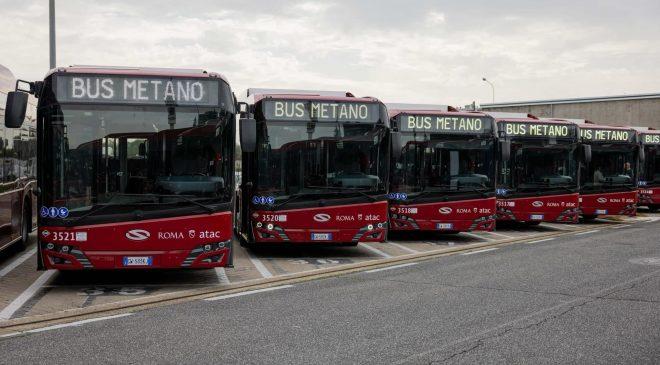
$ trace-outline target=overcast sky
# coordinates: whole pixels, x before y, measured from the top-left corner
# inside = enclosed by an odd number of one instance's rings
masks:
[[[660,1],[538,1],[522,0],[500,1],[291,1],[261,0],[257,1],[133,0],[127,1],[57,0],[57,65],[86,64],[202,68],[224,74],[237,94],[243,95],[247,87],[262,87],[346,90],[358,95],[375,96],[387,102],[411,102],[459,105],[491,102],[491,89],[481,79],[483,75],[495,84],[497,102],[507,101],[656,92],[660,90]],[[0,0],[0,63],[10,68],[17,77],[34,80],[42,78],[48,68],[48,0]]]

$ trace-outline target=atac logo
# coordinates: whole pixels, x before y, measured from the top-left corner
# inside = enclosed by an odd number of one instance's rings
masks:
[[[452,213],[453,209],[450,207],[440,207],[438,211],[442,214],[448,214]]]
[[[150,237],[150,233],[148,231],[141,229],[132,229],[134,230],[127,231],[125,235],[126,238],[133,241],[142,241],[147,239]]]
[[[596,200],[599,203],[605,203],[607,202],[607,198],[601,197]]]
[[[328,222],[331,218],[330,214],[320,213],[314,216],[313,219],[318,222]]]
[[[545,204],[541,201],[534,201],[532,204],[532,206],[537,207],[541,207]]]

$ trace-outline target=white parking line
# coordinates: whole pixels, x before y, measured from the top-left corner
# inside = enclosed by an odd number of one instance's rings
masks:
[[[264,292],[272,291],[277,290],[289,288],[293,287],[293,285],[283,285],[279,286],[271,287],[267,288],[259,289],[248,291],[243,292],[224,295],[203,299],[206,301],[213,301],[231,298],[248,295]]]
[[[556,239],[554,238],[546,238],[544,239],[536,240],[528,242],[526,242],[530,244],[534,243],[537,243],[550,241]]]
[[[4,277],[7,274],[31,257],[36,253],[36,248],[33,248],[19,257],[15,260],[13,261],[1,270],[0,271],[0,278]]]
[[[389,258],[392,257],[392,256],[380,250],[368,245],[364,243],[363,243],[359,245],[381,256],[385,258]]]
[[[481,236],[474,233],[468,232],[462,232],[463,235],[465,235],[479,239],[481,239],[489,241],[493,241],[496,239],[489,237]]]
[[[383,271],[388,270],[396,269],[404,267],[412,266],[418,264],[415,262],[411,263],[409,263],[397,265],[386,267],[375,269],[364,271],[367,273],[371,273]]]
[[[480,253],[487,252],[499,249],[497,248],[487,248],[489,249],[485,249],[463,253],[460,255],[470,255]]]
[[[576,233],[573,235],[577,236],[580,235],[584,235],[592,233],[598,232],[601,230],[599,229],[595,229],[597,230],[592,230],[581,232]]]
[[[124,313],[126,314],[121,314],[109,316],[88,319],[67,323],[61,324],[30,330],[19,332],[14,332],[3,335],[0,336],[1,338],[11,337],[23,334],[32,333],[44,332],[45,331],[63,328],[70,327],[74,327],[89,323],[118,318],[129,316],[134,313]]]
[[[255,267],[264,279],[265,278],[269,278],[273,277],[273,274],[267,269],[263,263],[248,250],[247,252],[250,260]]]
[[[0,312],[0,319],[6,320],[11,318],[14,313],[18,310],[38,292],[42,287],[45,284],[57,273],[57,270],[48,270],[42,274],[24,291],[15,299]]]
[[[410,253],[412,254],[419,253],[419,251],[413,249],[400,244],[388,241],[388,243],[400,249]]]
[[[540,225],[544,226],[548,226],[548,227],[560,230],[572,230],[580,228],[569,224],[557,224],[544,222]]]
[[[611,227],[613,229],[619,229],[627,227],[629,227],[632,225],[628,224],[621,224],[623,225],[619,225]]]
[[[224,268],[223,267],[219,267],[214,269],[217,277],[220,284],[224,284],[226,285],[230,284],[230,282],[226,274],[226,272]]]
[[[502,237],[509,239],[515,238],[513,237],[515,236],[511,236],[496,232],[490,231],[483,231],[486,233]]]

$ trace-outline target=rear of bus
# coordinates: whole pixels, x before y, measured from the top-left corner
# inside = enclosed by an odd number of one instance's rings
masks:
[[[392,155],[390,179],[390,230],[395,231],[418,231],[463,232],[479,230],[489,231],[494,229],[496,215],[495,180],[496,164],[496,143],[493,118],[482,113],[462,112],[446,106],[403,104],[390,104],[388,108],[393,128],[397,128],[400,133],[400,152]]]
[[[578,147],[578,133],[577,126],[570,122],[560,121],[541,120],[531,115],[516,113],[487,113],[496,118],[501,160],[497,190],[497,221],[513,221],[528,224],[536,224],[543,222],[576,223],[578,219],[578,162],[583,156]]]

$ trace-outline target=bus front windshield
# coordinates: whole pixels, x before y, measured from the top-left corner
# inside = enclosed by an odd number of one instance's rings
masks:
[[[386,131],[384,125],[358,123],[288,122],[260,122],[258,128],[258,144],[256,154],[258,177],[257,187],[260,194],[272,196],[278,201],[296,194],[332,196],[341,194],[384,193],[387,180],[387,167],[386,162],[388,155]]]
[[[52,108],[46,124],[44,157],[48,159],[44,197],[45,201],[55,206],[68,207],[71,217],[83,215],[97,204],[144,204],[143,210],[165,209],[167,204],[183,204],[194,205],[193,201],[213,204],[231,200],[233,129],[231,115],[218,108],[210,108],[151,106],[59,105]]]
[[[597,144],[591,146],[592,152],[591,162],[584,167],[581,173],[581,188],[585,191],[600,191],[633,187],[636,184],[635,161],[634,145]]]
[[[561,142],[552,140],[530,140],[512,141],[511,146],[511,155],[510,160],[503,163],[500,178],[501,187],[515,191],[527,192],[531,191],[568,190],[577,189],[577,144]]]
[[[642,186],[642,181],[644,182],[644,186],[660,186],[660,145],[655,145],[651,146],[645,146],[645,161],[643,169],[640,172],[640,186]]]
[[[392,186],[391,190],[397,192],[415,193],[428,192],[465,192],[486,191],[494,189],[494,164],[493,151],[494,143],[493,139],[451,136],[423,133],[405,133],[401,136],[402,142],[402,150],[400,158],[394,163]]]

